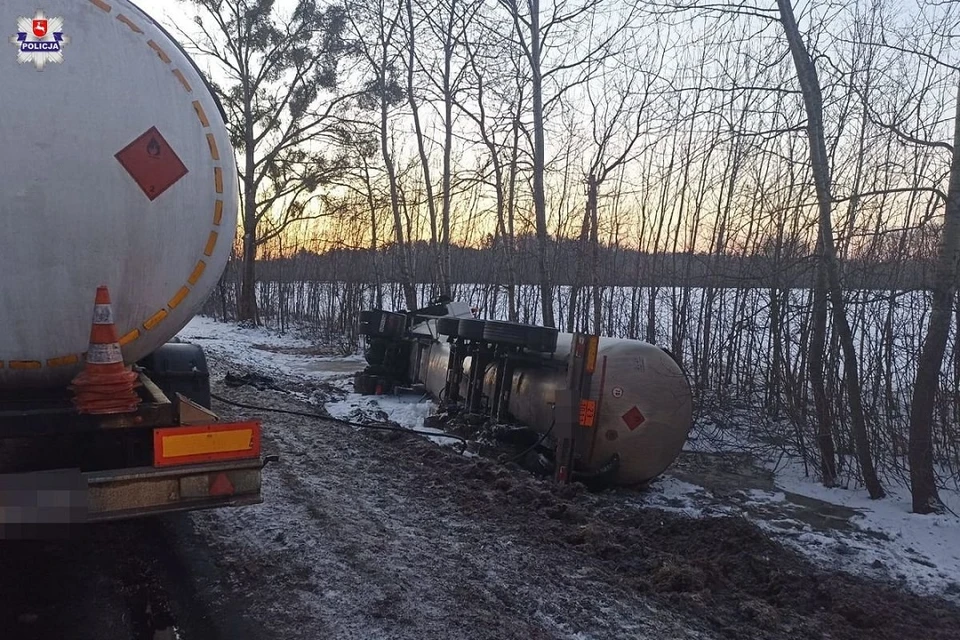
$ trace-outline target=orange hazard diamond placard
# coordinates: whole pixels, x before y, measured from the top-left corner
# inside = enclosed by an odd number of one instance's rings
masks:
[[[152,127],[115,155],[117,159],[150,200],[154,200],[187,174],[188,170],[169,144],[155,127]]]

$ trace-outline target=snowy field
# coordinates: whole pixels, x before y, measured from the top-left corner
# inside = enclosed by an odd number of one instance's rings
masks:
[[[749,519],[776,539],[796,549],[823,566],[894,582],[917,593],[942,596],[960,602],[960,516],[960,494],[946,491],[940,495],[954,514],[941,516],[911,515],[909,491],[887,480],[888,499],[872,502],[863,490],[826,489],[804,474],[802,466],[789,460],[754,460],[753,465],[765,474],[742,469],[702,472],[681,463],[688,458],[724,461],[725,451],[703,451],[693,437],[680,461],[647,490],[639,493],[624,491],[624,503],[682,513],[693,518],[708,518],[721,515],[740,515]],[[276,335],[260,329],[242,329],[198,316],[178,335],[181,339],[199,344],[209,353],[227,361],[254,368],[259,374],[287,382],[300,380],[323,382],[340,391],[334,401],[325,402],[325,409],[334,417],[352,419],[386,417],[408,428],[420,428],[434,407],[427,398],[367,398],[352,393],[352,374],[365,366],[360,356],[341,357],[319,354],[314,343],[294,335]],[[439,443],[452,441],[442,438],[430,438]],[[706,427],[698,424],[693,435]],[[304,400],[316,402],[315,398],[304,396]]]

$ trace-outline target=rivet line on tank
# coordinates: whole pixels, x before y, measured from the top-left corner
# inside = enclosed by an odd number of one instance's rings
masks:
[[[48,359],[47,362],[47,367],[60,367],[73,365],[79,363],[79,356],[75,354],[56,358]]]
[[[163,62],[167,64],[171,64],[171,60],[164,50],[153,40],[149,40],[147,44],[155,51]]]
[[[113,8],[111,6],[102,0],[89,0],[93,5],[106,12],[110,12]]]
[[[159,323],[167,317],[168,313],[165,309],[161,309],[148,320],[143,325],[146,330],[150,331],[156,327]]]
[[[174,69],[173,73],[177,78],[188,93],[192,93],[192,88],[186,79],[183,73],[178,69]]]
[[[197,264],[188,280],[189,284],[194,285],[198,282],[204,271],[207,264],[201,259]]]
[[[191,290],[187,287],[183,286],[177,293],[168,303],[168,306],[171,310],[176,308],[189,294]]]
[[[136,24],[126,16],[122,14],[118,14],[117,19],[129,27],[133,32],[140,34],[144,33],[142,29]]]
[[[133,329],[118,340],[118,342],[121,347],[126,345],[134,341],[140,337],[140,333],[139,329]]]

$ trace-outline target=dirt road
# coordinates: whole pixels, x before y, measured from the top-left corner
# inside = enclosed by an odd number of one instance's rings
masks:
[[[592,495],[573,488],[557,488],[489,460],[463,457],[415,436],[370,432],[312,419],[263,413],[267,451],[280,454],[282,463],[266,468],[263,505],[95,528],[80,541],[34,545],[3,545],[0,549],[0,595],[4,638],[174,638],[163,620],[144,631],[146,602],[153,612],[169,610],[179,638],[281,639],[389,638],[717,638],[793,640],[797,638],[930,639],[960,638],[960,611],[940,600],[907,595],[891,587],[818,570],[740,518],[693,519],[639,506],[619,493]],[[305,404],[282,392],[225,388],[220,381],[234,366],[213,357],[214,391],[239,401],[274,407],[304,409]],[[311,387],[303,381],[284,381],[284,385],[309,394]],[[215,409],[226,416],[242,414],[239,410],[217,403]]]

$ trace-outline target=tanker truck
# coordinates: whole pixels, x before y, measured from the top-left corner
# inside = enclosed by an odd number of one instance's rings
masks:
[[[238,174],[223,110],[199,68],[162,26],[128,0],[43,0],[4,0],[0,5],[0,24],[8,32],[0,49],[0,339],[0,535],[16,535],[17,528],[118,519],[165,512],[261,502],[260,422],[224,422],[210,410],[209,376],[202,349],[174,338],[202,306],[224,270],[235,234],[238,209]]]
[[[543,452],[534,457],[543,472],[553,473],[560,481],[579,481],[592,488],[646,484],[661,474],[678,458],[692,428],[693,400],[691,385],[681,364],[666,350],[643,341],[565,333],[547,327],[477,318],[469,304],[439,299],[429,306],[410,312],[371,310],[362,312],[359,333],[365,337],[367,366],[355,378],[355,391],[369,395],[408,390],[431,395],[449,417],[487,429],[483,435],[506,438],[521,443],[530,453]]]

